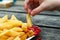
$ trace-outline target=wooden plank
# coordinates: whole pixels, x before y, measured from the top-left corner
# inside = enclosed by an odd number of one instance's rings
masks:
[[[24,8],[17,5],[18,6],[13,6],[9,8],[0,8],[0,11],[9,11],[20,12],[25,12],[23,11],[24,9]]]
[[[41,15],[37,15],[33,17],[32,16],[33,22],[34,24],[39,25],[44,25],[57,27],[58,25],[60,28],[60,17],[52,16]]]
[[[13,6],[7,9],[5,8],[0,8],[0,11],[7,11],[18,12],[26,12],[24,9],[24,7],[20,5],[17,5]],[[60,16],[60,11],[43,11],[45,12],[41,12],[40,15],[44,15],[55,16]]]
[[[40,13],[40,15],[44,15],[53,16],[60,16],[60,11],[54,10],[56,11],[44,11]]]
[[[33,17],[32,16],[33,24],[38,25],[48,26],[52,27],[56,27],[60,28],[60,17],[52,16],[39,15],[37,15]],[[1,11],[0,13],[0,17],[1,17],[7,14],[8,16],[9,14],[9,19],[11,15],[14,15],[19,19],[24,22],[26,22],[26,14],[24,13],[18,13],[10,12],[6,12],[2,11],[4,12]]]
[[[41,32],[40,36],[42,40],[60,40],[60,29],[56,29],[50,28],[41,27],[42,32]]]

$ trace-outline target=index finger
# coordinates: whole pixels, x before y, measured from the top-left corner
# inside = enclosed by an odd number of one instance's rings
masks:
[[[25,0],[24,4],[24,8],[27,12],[28,10],[28,4],[29,0]]]

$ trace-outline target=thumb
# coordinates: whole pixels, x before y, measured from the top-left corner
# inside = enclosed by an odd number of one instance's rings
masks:
[[[41,3],[41,5],[31,11],[31,15],[33,16],[39,13],[40,12],[45,10],[46,8],[47,10],[47,6],[48,8],[50,4],[49,4],[45,2]]]

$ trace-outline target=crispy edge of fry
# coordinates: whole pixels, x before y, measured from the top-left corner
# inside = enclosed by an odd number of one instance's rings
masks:
[[[20,37],[21,39],[22,40],[26,40],[27,36],[26,34]]]
[[[0,23],[7,22],[8,20],[8,15],[3,16],[5,17],[0,18]]]
[[[7,39],[9,37],[5,35],[4,35],[0,37],[2,39]]]
[[[7,31],[2,31],[4,32],[0,33],[0,37],[6,34],[9,30],[5,30]]]
[[[14,38],[15,37],[10,37],[6,40],[13,40]]]
[[[14,27],[12,30],[19,32],[22,32],[23,30],[23,29],[18,27]]]
[[[21,40],[19,36],[17,36],[13,39],[16,40]]]
[[[27,32],[28,25],[26,24],[28,23],[23,23],[22,26],[23,31],[26,32]]]
[[[8,15],[6,15],[1,19],[5,19],[8,20]]]
[[[0,37],[4,35],[10,31],[14,30],[13,29],[12,27],[12,29],[4,31],[1,33],[0,32]]]
[[[26,17],[28,26],[32,27],[33,23],[32,25],[32,22],[30,14],[26,14],[28,15]]]
[[[10,20],[19,20],[13,15],[12,15]]]

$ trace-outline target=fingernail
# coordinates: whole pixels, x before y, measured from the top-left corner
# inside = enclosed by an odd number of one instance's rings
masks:
[[[30,13],[32,14],[30,15],[35,16],[33,12]]]
[[[31,10],[28,9],[28,13],[31,14]]]

